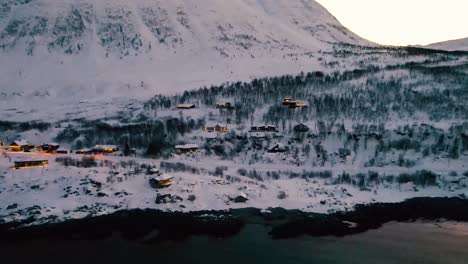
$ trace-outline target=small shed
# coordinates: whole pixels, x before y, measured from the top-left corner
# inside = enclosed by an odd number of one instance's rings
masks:
[[[249,199],[248,200],[248,195],[242,192],[240,193],[236,196],[232,197],[231,200],[235,203],[246,203]]]
[[[184,110],[185,108],[185,110],[192,109],[196,108],[194,104],[178,104],[176,107],[176,109],[180,109]]]
[[[310,129],[309,127],[302,123],[297,124],[295,127],[294,125],[294,130],[295,132],[304,133],[309,131]]]
[[[287,151],[287,147],[283,144],[282,143],[278,143],[274,145],[268,149],[268,152],[271,153],[282,153]]]

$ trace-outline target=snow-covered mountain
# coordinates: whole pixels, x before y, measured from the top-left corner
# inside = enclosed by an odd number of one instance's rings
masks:
[[[468,38],[461,38],[463,39],[459,39],[441,42],[435,43],[425,46],[427,48],[443,50],[452,51],[468,51]]]
[[[169,93],[216,83],[316,70],[319,64],[316,54],[320,51],[332,51],[332,43],[347,43],[361,45],[371,44],[343,27],[327,10],[313,0],[141,0],[124,1],[120,0],[5,0],[0,7],[0,100],[15,105],[21,104],[26,97],[30,103],[32,98],[65,98],[74,102],[95,98],[124,97],[140,98],[158,93]]]

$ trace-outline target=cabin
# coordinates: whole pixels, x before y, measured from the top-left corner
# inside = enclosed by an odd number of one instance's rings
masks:
[[[278,132],[278,131],[277,127],[269,125],[265,125],[267,126],[255,126],[251,127],[250,131],[248,132]]]
[[[294,131],[300,133],[304,133],[309,131],[310,129],[310,128],[302,123],[300,123],[295,126],[294,127]]]
[[[80,149],[82,150],[78,150],[74,153],[77,154],[86,154],[84,155],[89,154],[93,154],[93,150],[87,149]]]
[[[288,103],[288,107],[291,108],[306,108],[307,106],[307,105],[299,101],[291,101]]]
[[[231,102],[226,102],[223,104],[216,104],[216,108],[219,109],[223,109],[230,110],[234,109],[234,107]]]
[[[274,145],[267,150],[268,153],[283,153],[287,151],[287,147],[284,144],[278,143]]]
[[[31,161],[15,161],[14,164],[13,170],[24,169],[29,168],[46,167],[48,164],[48,160],[33,160]]]
[[[293,100],[290,98],[284,98],[283,101],[283,105],[289,105],[289,103]]]
[[[215,126],[208,126],[203,128],[204,131],[207,132],[211,133],[212,132],[221,132],[223,133],[228,132],[228,128],[226,126],[222,126],[218,124]]]
[[[196,144],[187,144],[185,145],[177,145],[175,146],[177,154],[193,153],[201,151],[198,145]]]
[[[10,144],[9,149],[12,151],[19,152],[21,151],[28,152],[35,147],[34,146],[34,145],[25,140],[16,140]]]
[[[236,196],[230,199],[235,203],[244,203],[248,201],[249,200],[247,194],[246,194],[242,192],[240,193]]]
[[[194,104],[178,104],[176,107],[176,109],[186,110],[191,109],[192,109],[196,108]]]
[[[174,180],[173,182],[174,177],[170,175],[164,174],[160,176],[159,176],[154,179],[155,180],[154,184],[156,188],[166,188],[174,184]]]
[[[37,151],[50,153],[57,152],[58,148],[59,150],[60,145],[56,143],[47,143],[49,144],[44,144],[40,146],[36,147]]]
[[[95,153],[113,153],[119,151],[119,147],[114,145],[97,145],[91,150]]]

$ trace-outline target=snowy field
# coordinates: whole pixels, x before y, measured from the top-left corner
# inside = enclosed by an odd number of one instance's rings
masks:
[[[357,166],[336,166],[319,170],[332,172],[333,176],[327,179],[315,178],[295,178],[279,177],[279,179],[252,179],[238,174],[238,168],[255,169],[260,173],[267,171],[276,172],[300,173],[306,169],[292,166],[276,165],[246,166],[227,161],[223,162],[197,158],[191,154],[166,160],[166,163],[176,163],[182,160],[192,171],[176,172],[167,167],[161,171],[173,175],[175,184],[165,189],[152,189],[148,180],[156,176],[148,174],[149,168],[159,168],[161,160],[95,155],[96,164],[86,168],[79,168],[72,165],[66,166],[55,159],[68,157],[72,159],[81,160],[84,156],[72,154],[65,155],[37,153],[12,153],[5,151],[0,158],[0,200],[2,201],[0,209],[0,219],[5,222],[32,219],[35,224],[53,221],[60,221],[94,215],[106,214],[122,209],[145,208],[159,209],[167,211],[222,210],[233,208],[252,207],[264,209],[275,207],[325,213],[340,210],[350,210],[357,204],[379,202],[398,202],[413,197],[450,196],[468,196],[468,177],[458,177],[448,176],[449,171],[467,169],[468,160],[466,156],[456,164],[432,163],[434,170],[441,175],[436,186],[422,188],[411,183],[399,184],[376,184],[365,190],[346,184],[333,184],[333,177],[342,172],[364,171]],[[44,168],[34,168],[15,170],[10,169],[14,161],[31,160],[49,160],[49,165]],[[372,169],[388,175],[404,172],[399,168]],[[245,192],[249,200],[245,203],[235,203],[231,199]],[[156,205],[156,196],[171,193],[172,198]],[[227,167],[221,172],[216,172],[216,167]],[[411,171],[419,169],[414,167]]]

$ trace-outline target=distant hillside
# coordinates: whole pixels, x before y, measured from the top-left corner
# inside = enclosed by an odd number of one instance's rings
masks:
[[[210,0],[131,0],[61,0],[4,0],[0,6],[0,100],[10,101],[11,97],[26,96],[72,99],[76,101],[93,98],[106,98],[110,96],[139,97],[184,90],[227,81],[247,80],[256,77],[273,76],[317,69],[320,63],[315,53],[332,51],[334,43],[346,43],[356,45],[367,45],[371,44],[344,27],[324,8],[314,1],[290,0],[267,1],[261,0],[232,0],[228,1]]]
[[[425,46],[425,48],[437,49],[451,51],[468,51],[468,38],[462,38],[464,39],[459,39],[441,42],[435,43]]]

